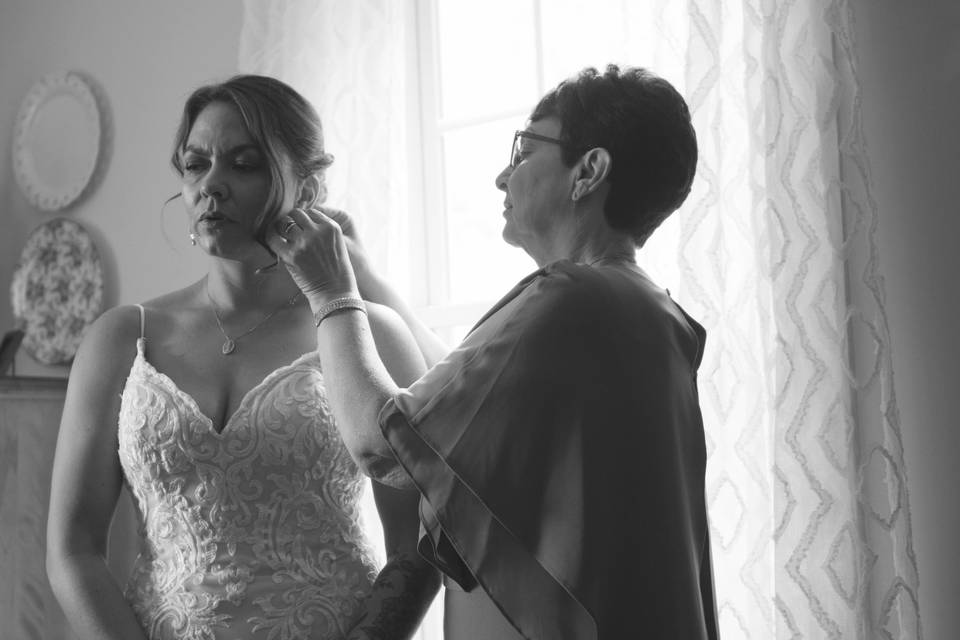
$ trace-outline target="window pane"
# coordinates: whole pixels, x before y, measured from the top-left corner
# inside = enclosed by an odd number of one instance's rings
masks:
[[[523,126],[522,120],[512,118],[459,129],[445,133],[443,137],[449,262],[450,303],[461,303],[498,299],[523,277],[536,269],[535,263],[520,249],[507,245],[502,238],[504,193],[495,188],[495,178],[507,163],[514,130]]]
[[[540,3],[543,25],[543,49],[544,71],[546,87],[551,88],[558,82],[574,74],[586,66],[594,66],[601,70],[609,63],[624,63],[623,57],[626,51],[627,26],[624,22],[623,1],[619,0],[552,0]]]
[[[488,0],[482,3],[437,2],[437,16],[440,71],[440,116],[445,120],[467,118],[511,110],[537,100],[536,37],[531,0]]]

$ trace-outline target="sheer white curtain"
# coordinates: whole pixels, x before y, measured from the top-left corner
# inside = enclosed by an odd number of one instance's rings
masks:
[[[326,147],[336,158],[328,173],[329,204],[349,211],[359,225],[365,244],[379,270],[390,274],[402,289],[407,290],[409,262],[406,255],[409,239],[410,157],[415,141],[408,135],[418,116],[408,110],[412,66],[407,52],[413,47],[413,17],[408,3],[383,0],[245,1],[238,67],[243,72],[272,75],[294,86],[314,104],[323,120]]]
[[[550,84],[588,64],[615,62],[648,67],[672,81],[689,100],[702,149],[697,181],[688,202],[638,255],[642,263],[709,331],[700,384],[709,450],[707,492],[712,526],[721,635],[725,638],[920,638],[917,567],[911,539],[909,502],[878,251],[876,207],[861,123],[852,16],[846,0],[796,0],[788,4],[753,0],[651,0],[647,2],[544,0],[533,3],[546,56],[539,62]],[[418,144],[405,92],[417,90],[410,75],[415,2],[247,0],[242,38],[241,69],[277,75],[302,89],[319,106],[341,173],[330,173],[332,200],[358,214],[375,258],[404,284],[410,239],[407,189],[421,178],[404,155]]]
[[[846,1],[805,0],[788,3],[691,1],[686,3],[663,1],[631,20],[645,21],[657,32],[630,58],[680,80],[693,112],[702,152],[696,187],[685,209],[640,255],[709,331],[700,383],[710,453],[707,489],[712,529],[722,638],[920,638],[917,564],[913,549],[901,432],[894,391],[889,336],[878,253],[877,216],[862,126],[851,9]]]

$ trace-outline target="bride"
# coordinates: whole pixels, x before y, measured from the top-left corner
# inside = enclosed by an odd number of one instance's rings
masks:
[[[142,304],[108,310],[88,331],[72,368],[54,465],[48,529],[48,574],[56,596],[79,637],[124,639],[321,638],[410,637],[439,587],[438,575],[416,554],[418,494],[374,484],[374,494],[384,528],[388,562],[378,575],[370,542],[359,526],[359,504],[364,478],[341,441],[327,403],[311,310],[294,282],[263,243],[264,231],[282,212],[323,202],[324,171],[333,158],[324,152],[320,120],[308,102],[288,85],[262,76],[237,76],[222,84],[199,88],[186,101],[171,163],[180,175],[192,243],[209,255],[209,273],[194,284]],[[399,386],[417,380],[429,363],[401,320],[384,306],[366,305],[378,351]],[[104,560],[109,525],[123,482],[132,490],[143,548],[124,590],[111,578]]]

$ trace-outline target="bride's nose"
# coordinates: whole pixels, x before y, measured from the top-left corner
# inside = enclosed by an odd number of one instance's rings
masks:
[[[200,184],[200,193],[202,197],[217,200],[225,199],[230,193],[225,181],[221,179],[216,171],[210,171],[203,179]]]

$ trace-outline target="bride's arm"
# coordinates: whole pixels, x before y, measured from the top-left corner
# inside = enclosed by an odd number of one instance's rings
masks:
[[[416,550],[419,531],[418,507],[419,492],[396,489],[374,482],[373,490],[384,531],[387,562],[377,576],[371,592],[364,604],[364,615],[348,636],[348,640],[399,640],[412,638],[441,586],[439,574]]]
[[[122,475],[117,450],[117,435],[120,395],[138,335],[135,309],[128,307],[108,311],[89,328],[72,366],[54,460],[47,530],[46,570],[52,589],[78,638],[132,640],[146,638],[105,561],[107,534],[121,487]]]

